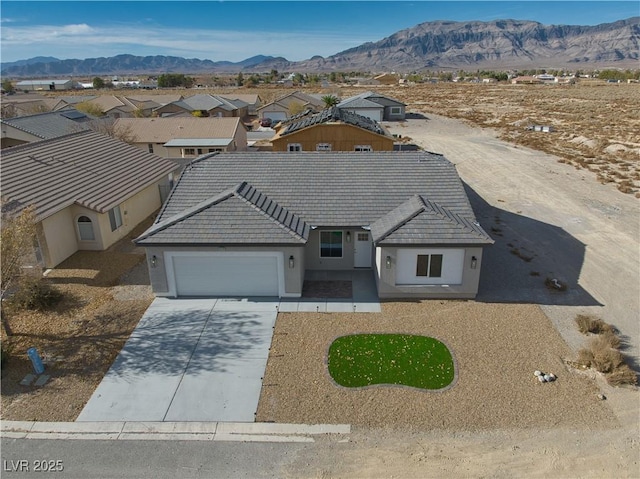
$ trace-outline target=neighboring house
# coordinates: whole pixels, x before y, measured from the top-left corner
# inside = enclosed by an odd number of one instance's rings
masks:
[[[56,104],[56,100],[52,98],[48,98],[36,93],[37,94],[22,94],[10,96],[6,96],[2,98],[2,117],[5,118],[30,115],[52,111],[55,104]]]
[[[393,98],[375,92],[367,91],[367,92],[347,98],[337,105],[338,108],[345,109],[354,113],[366,116],[376,121],[384,121],[405,120],[405,104]],[[382,107],[381,118],[378,118],[379,111],[374,108],[372,104],[376,104],[380,107]]]
[[[219,96],[207,94],[198,94],[161,106],[154,110],[154,114],[159,117],[185,113],[207,117],[233,117],[244,118],[248,116],[249,105],[243,101],[235,99],[232,100]]]
[[[45,139],[50,139],[81,131],[90,130],[86,122],[91,119],[83,113],[73,110],[60,110],[62,111],[43,113],[34,115],[10,118],[0,120],[1,130],[1,147],[2,149],[26,143],[36,142]]]
[[[133,145],[140,149],[165,158],[187,158],[191,159],[203,154],[214,152],[247,151],[247,132],[240,118],[198,118],[190,116],[188,117],[142,118],[125,118],[116,120],[114,127],[115,131],[133,139]]]
[[[53,268],[78,250],[104,250],[125,236],[142,221],[161,207],[161,194],[166,196],[178,165],[101,134],[88,131],[5,149],[2,153],[1,169],[2,197],[10,207],[10,213],[16,214],[32,204],[36,209],[38,251],[36,256],[41,258],[44,268]]]
[[[511,81],[512,84],[539,84],[543,82],[537,78],[533,76],[517,76],[519,77],[512,78]]]
[[[301,297],[306,270],[337,270],[370,269],[375,278],[379,296],[383,298],[473,298],[477,293],[484,247],[494,242],[477,223],[462,183],[453,164],[440,155],[425,152],[331,153],[260,153],[226,153],[206,155],[194,161],[183,172],[154,224],[133,242],[146,248],[152,289],[157,296],[179,297],[200,296],[262,296]]]
[[[257,110],[259,118],[269,118],[275,122],[284,121],[299,112],[291,111],[296,110],[303,111],[309,109],[319,111],[325,108],[324,102],[319,98],[298,91],[294,91],[258,108]]]
[[[74,108],[77,104],[89,101],[98,97],[95,95],[83,95],[79,96],[74,96],[56,97],[55,99],[56,101],[52,108],[53,111],[57,111],[63,109]]]
[[[378,123],[366,117],[333,107],[317,113],[309,112],[293,121],[289,121],[278,128],[275,136],[271,140],[273,151],[393,151],[394,138]]]
[[[257,94],[237,94],[228,94],[222,95],[222,97],[231,100],[240,100],[248,105],[248,115],[253,116],[257,116],[257,109],[262,106],[262,98]]]
[[[43,79],[39,80],[28,80],[20,81],[15,84],[15,88],[19,90],[30,91],[49,91],[70,90],[77,87],[77,83],[70,79],[63,80],[59,79]]]
[[[114,119],[121,118],[133,118],[136,114],[137,106],[124,98],[119,97],[112,95],[101,95],[87,101],[87,103],[95,106],[101,110],[104,114],[104,115]]]

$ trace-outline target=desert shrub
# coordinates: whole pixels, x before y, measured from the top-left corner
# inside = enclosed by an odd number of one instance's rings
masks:
[[[578,363],[587,367],[591,367],[602,373],[611,373],[625,363],[622,354],[618,350],[611,348],[608,338],[601,336],[597,336],[589,341],[586,347],[578,351]]]
[[[607,332],[613,332],[613,327],[602,320],[591,315],[578,314],[575,319],[575,321],[579,331],[584,334],[590,333],[595,334],[601,334]]]
[[[25,277],[20,283],[17,291],[11,298],[11,303],[17,307],[22,309],[37,310],[45,310],[57,304],[62,298],[62,294],[59,290],[43,279],[34,277]]]
[[[638,380],[637,374],[626,364],[623,364],[615,370],[605,375],[608,383],[613,386],[632,385],[636,385]]]

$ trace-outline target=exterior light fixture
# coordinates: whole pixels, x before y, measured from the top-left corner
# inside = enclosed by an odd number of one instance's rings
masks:
[[[386,268],[389,269],[391,268],[391,256],[386,256]]]
[[[477,265],[477,258],[474,256],[472,256],[471,261],[471,269],[476,269]]]
[[[157,264],[157,256],[155,255],[154,254],[151,258],[151,262],[150,260],[151,266],[153,268],[155,268]]]
[[[348,231],[346,233],[346,239],[347,243],[350,243],[351,241],[351,233],[352,232]]]
[[[289,258],[289,268],[294,268],[295,264],[294,257],[292,254]]]

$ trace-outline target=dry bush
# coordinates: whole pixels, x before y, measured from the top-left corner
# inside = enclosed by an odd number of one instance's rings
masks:
[[[623,364],[615,370],[605,375],[608,383],[613,386],[632,385],[637,385],[638,379],[637,375],[627,364]]]
[[[595,334],[601,334],[607,332],[613,332],[614,328],[610,325],[601,319],[591,315],[578,314],[575,318],[575,321],[579,331],[584,334],[590,333]]]
[[[611,373],[624,364],[624,360],[622,354],[617,350],[611,347],[606,337],[599,336],[590,340],[586,348],[582,348],[578,353],[578,362],[584,366],[593,368],[602,373]]]

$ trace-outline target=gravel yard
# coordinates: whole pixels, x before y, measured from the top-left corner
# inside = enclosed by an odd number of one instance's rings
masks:
[[[599,390],[593,380],[565,366],[563,360],[571,359],[572,353],[538,305],[494,304],[469,301],[382,302],[382,314],[327,314],[279,313],[258,409],[257,421],[304,423],[347,423],[358,426],[420,430],[469,430],[566,427],[587,428],[616,427],[617,420],[607,404],[597,398]],[[381,333],[425,334],[443,341],[452,351],[456,363],[457,377],[452,387],[442,392],[431,392],[400,386],[376,386],[358,389],[345,388],[334,384],[326,369],[326,355],[331,342],[338,337],[349,333]],[[555,373],[559,380],[541,384],[533,374],[535,370]]]

